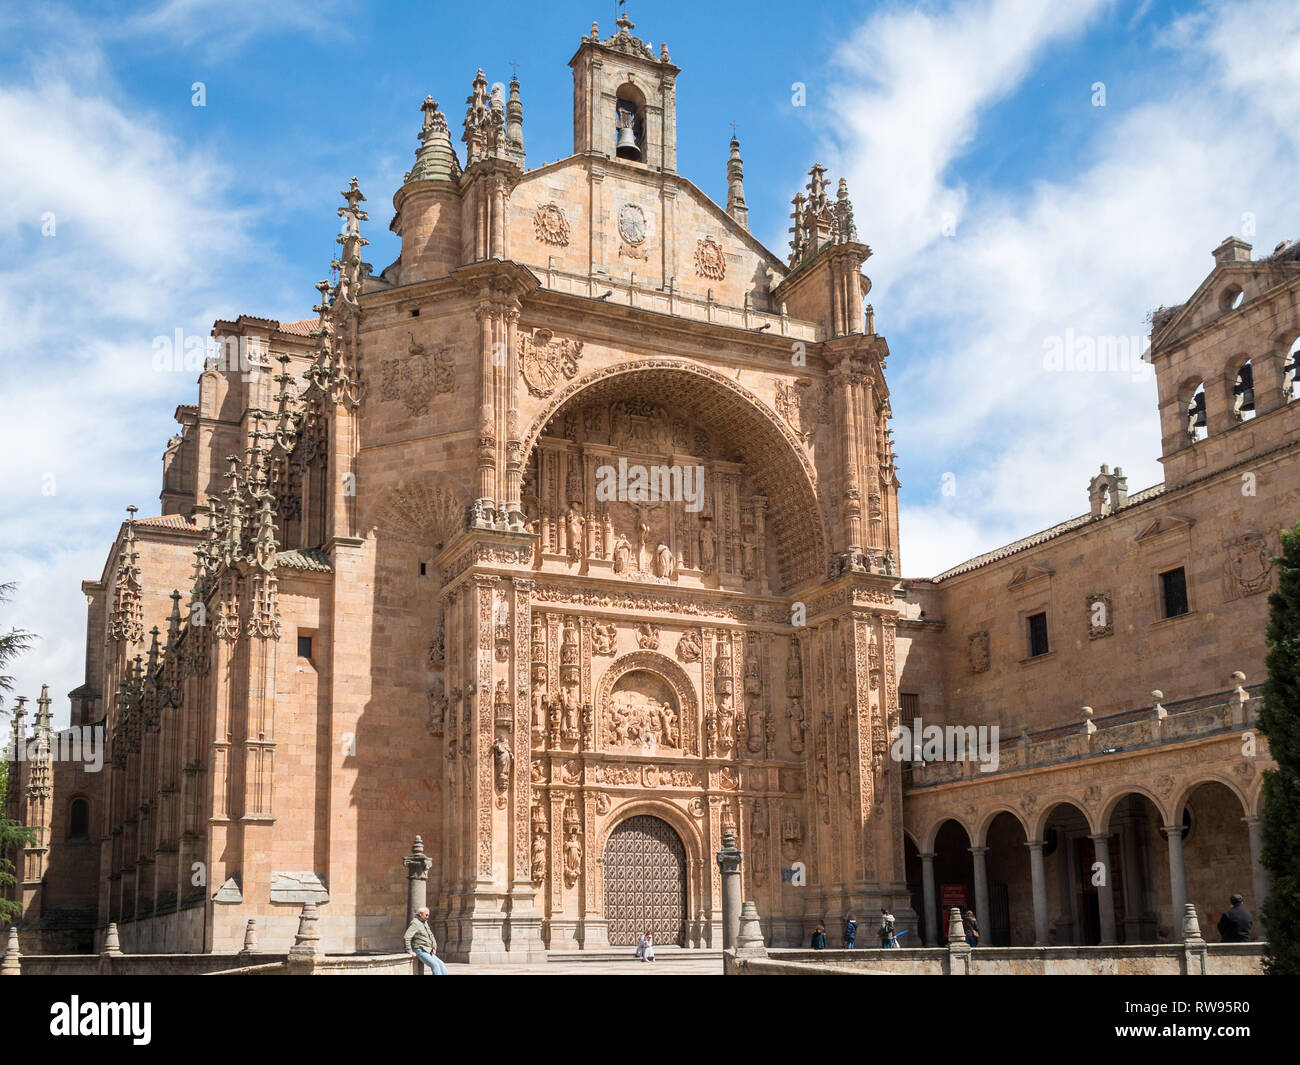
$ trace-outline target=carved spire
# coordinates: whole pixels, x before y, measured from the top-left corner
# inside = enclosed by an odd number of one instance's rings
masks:
[[[728,194],[726,212],[735,220],[746,229],[748,229],[748,211],[743,188],[743,164],[740,153],[739,140],[733,135],[730,145],[730,155],[727,166]]]
[[[848,194],[846,178],[841,177],[838,183],[836,203],[834,209],[836,225],[835,239],[838,243],[857,241],[858,236],[854,218],[853,207]]]
[[[135,518],[137,508],[133,505],[127,508],[128,518],[115,577],[113,606],[110,615],[108,630],[110,639],[133,645],[141,643],[144,635],[143,622],[142,594],[136,537]]]
[[[505,120],[504,105],[497,90],[489,94],[487,81],[482,70],[479,69],[472,84],[472,91],[466,102],[467,108],[462,139],[466,146],[466,168],[483,159],[505,154]]]
[[[523,169],[525,158],[523,132],[523,108],[520,96],[520,84],[516,74],[509,83],[509,96],[505,109],[506,131],[506,140],[510,157]]]
[[[335,299],[353,306],[361,292],[364,279],[371,271],[371,265],[362,261],[361,250],[370,242],[361,235],[360,222],[369,220],[368,214],[358,206],[367,199],[359,189],[357,177],[353,176],[347,189],[339,192],[346,202],[344,206],[337,209],[337,213],[343,220],[343,227],[335,241],[342,247],[339,258],[331,262],[331,267],[338,271],[338,282],[334,294]]]

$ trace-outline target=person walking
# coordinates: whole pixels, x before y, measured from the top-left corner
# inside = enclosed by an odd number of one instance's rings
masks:
[[[1234,893],[1230,898],[1231,908],[1222,914],[1217,926],[1222,942],[1244,942],[1252,940],[1254,917],[1244,908],[1242,895]]]
[[[883,906],[880,911],[881,916],[878,936],[881,948],[886,949],[897,948],[897,943],[895,933],[896,918]]]
[[[404,941],[407,952],[429,967],[434,975],[449,975],[446,966],[436,954],[437,947],[436,940],[428,924],[429,911],[428,907],[421,907],[416,912],[404,935]]]
[[[978,922],[972,910],[968,908],[963,915],[963,924],[965,932],[965,940],[968,946],[973,948],[978,946],[980,935]]]
[[[855,949],[855,945],[858,923],[853,915],[849,914],[844,925],[843,938],[843,949]]]
[[[825,929],[825,925],[819,923],[816,927],[811,940],[811,949],[816,950],[823,950],[827,949]]]

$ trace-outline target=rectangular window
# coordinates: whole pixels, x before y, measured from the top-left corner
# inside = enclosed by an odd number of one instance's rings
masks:
[[[1036,657],[1049,653],[1047,622],[1047,616],[1045,611],[1028,616],[1027,621],[1030,657]]]
[[[1163,617],[1170,618],[1189,613],[1187,594],[1185,569],[1180,567],[1160,574],[1162,597]]]
[[[424,562],[419,562],[419,575],[423,577],[427,575],[427,564]]]
[[[312,636],[299,635],[297,638],[297,653],[299,658],[310,660],[312,656]]]
[[[901,716],[905,719],[905,723],[910,719],[914,718],[919,715],[919,695],[915,693],[900,693],[901,711]]]

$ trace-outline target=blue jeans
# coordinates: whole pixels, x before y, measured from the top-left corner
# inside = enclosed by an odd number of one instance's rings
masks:
[[[429,966],[434,975],[449,975],[444,963],[438,957],[423,950],[416,950],[415,955],[420,961]]]
[[[855,949],[855,939],[845,939],[843,945],[845,949]]]

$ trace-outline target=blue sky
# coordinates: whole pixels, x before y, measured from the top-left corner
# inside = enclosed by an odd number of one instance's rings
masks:
[[[1286,0],[1247,0],[1228,4],[999,0],[964,3],[791,5],[632,3],[637,35],[668,46],[678,66],[678,170],[724,202],[729,123],[739,122],[752,230],[784,257],[789,202],[815,161],[848,178],[861,237],[873,247],[871,302],[892,349],[889,374],[903,484],[903,568],[919,577],[1085,510],[1087,479],[1102,462],[1125,466],[1133,490],[1160,480],[1154,380],[1138,372],[1046,374],[1043,349],[1052,336],[1144,337],[1151,308],[1184,300],[1209,270],[1213,246],[1232,232],[1253,242],[1258,256],[1300,233],[1300,6]],[[17,598],[0,616],[44,637],[17,666],[18,691],[34,695],[43,680],[60,696],[81,682],[85,616],[79,580],[97,575],[126,503],[156,513],[162,453],[176,404],[194,400],[193,376],[151,370],[152,339],[179,329],[205,336],[214,318],[250,313],[290,319],[307,316],[334,250],[338,193],[355,173],[369,199],[371,259],[378,270],[395,258],[390,196],[413,158],[423,96],[430,93],[457,124],[476,69],[501,82],[519,62],[529,164],[540,165],[572,150],[570,57],[593,19],[612,32],[613,3],[451,5],[175,0],[147,5],[0,5],[0,414],[0,577],[21,582]],[[792,106],[793,83],[806,85],[806,107]],[[205,107],[192,106],[192,83],[204,82]]]

